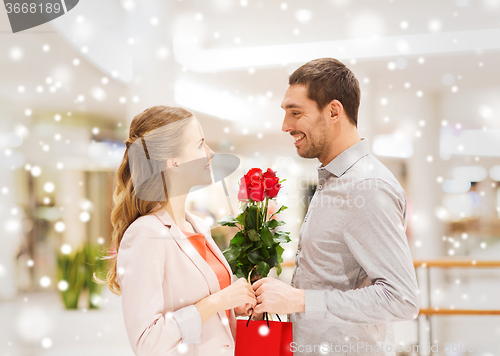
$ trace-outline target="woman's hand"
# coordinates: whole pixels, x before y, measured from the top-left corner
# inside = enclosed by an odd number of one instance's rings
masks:
[[[195,305],[199,312],[203,323],[219,311],[235,308],[244,305],[244,306],[249,305],[251,310],[256,306],[257,302],[252,286],[243,278],[240,278],[229,286],[216,293],[210,295],[199,301]]]
[[[229,286],[223,289],[215,294],[219,299],[222,309],[230,309],[249,304],[251,306],[248,309],[256,307],[257,301],[254,292],[251,285],[243,278],[240,278]]]
[[[250,303],[246,303],[246,304],[239,306],[238,306],[234,308],[235,314],[237,316],[249,316],[251,315],[253,311],[253,307]]]
[[[265,319],[263,317],[264,313],[256,313],[253,308],[251,312],[252,313],[251,316],[251,320],[261,320]]]
[[[263,313],[255,313],[254,308],[254,306],[248,303],[247,304],[238,306],[234,308],[235,314],[237,316],[251,316],[252,321],[253,320],[263,320]],[[256,275],[251,278],[252,283],[262,278],[261,274]]]

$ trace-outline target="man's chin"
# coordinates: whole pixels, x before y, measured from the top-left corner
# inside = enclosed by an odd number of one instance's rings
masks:
[[[318,157],[314,155],[309,152],[301,150],[300,148],[297,148],[297,153],[300,157],[308,159],[313,159]]]

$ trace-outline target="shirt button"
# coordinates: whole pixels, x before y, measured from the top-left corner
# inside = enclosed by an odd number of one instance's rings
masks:
[[[318,186],[318,190],[321,190],[323,186],[321,184]]]

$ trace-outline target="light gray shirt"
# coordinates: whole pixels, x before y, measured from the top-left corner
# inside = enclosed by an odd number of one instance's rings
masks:
[[[418,286],[406,235],[407,203],[404,191],[392,173],[370,153],[367,139],[362,140],[344,151],[325,166],[318,165],[318,185],[310,204],[299,234],[299,241],[292,281],[292,286],[305,290],[305,313],[290,314],[289,321],[293,322],[294,343],[290,346],[296,355],[395,355],[394,322],[415,319],[419,311]]]

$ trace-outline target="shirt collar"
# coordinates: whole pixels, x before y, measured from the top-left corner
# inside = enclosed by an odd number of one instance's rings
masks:
[[[366,138],[361,138],[361,141],[348,148],[342,152],[329,163],[325,167],[321,164],[317,166],[318,172],[319,173],[326,170],[337,177],[341,176],[348,170],[358,161],[363,157],[370,154],[369,145]]]

